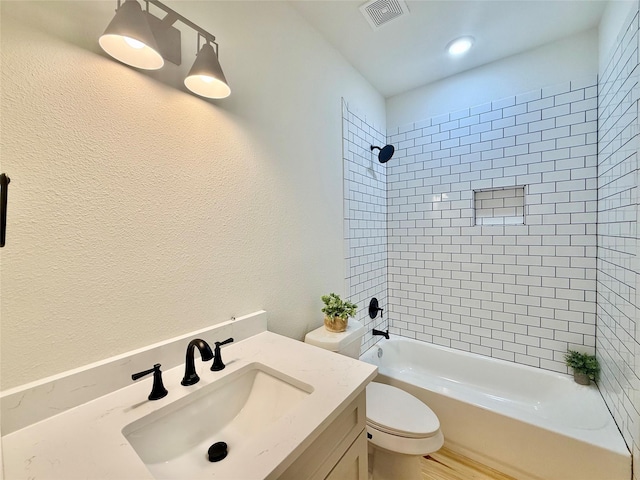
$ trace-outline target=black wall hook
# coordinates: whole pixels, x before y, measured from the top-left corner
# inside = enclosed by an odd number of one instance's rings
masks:
[[[10,182],[10,178],[3,172],[0,176],[0,247],[5,247],[6,233],[7,210],[8,194],[8,185]]]

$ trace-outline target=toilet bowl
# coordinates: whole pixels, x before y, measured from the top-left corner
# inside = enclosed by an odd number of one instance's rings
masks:
[[[370,464],[369,468],[374,480],[421,480],[420,458],[441,448],[444,442],[444,437],[440,429],[440,423],[434,412],[424,403],[412,395],[396,387],[380,383],[372,382],[366,387],[367,407],[367,434],[369,440]]]
[[[412,395],[394,386],[373,382],[366,387],[367,436],[369,440],[369,478],[375,480],[421,480],[421,471],[420,460],[422,456],[435,452],[443,446],[444,439],[437,416],[427,405]],[[304,342],[354,358],[359,358],[359,351],[364,328],[359,322],[350,320],[346,331],[341,333],[329,332],[322,326],[306,335]]]

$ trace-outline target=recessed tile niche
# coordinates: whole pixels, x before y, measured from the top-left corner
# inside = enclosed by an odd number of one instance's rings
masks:
[[[479,190],[474,191],[474,205],[475,225],[520,225],[524,224],[524,186],[519,187],[487,189]]]

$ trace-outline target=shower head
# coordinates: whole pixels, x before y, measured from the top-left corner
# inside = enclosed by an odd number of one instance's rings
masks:
[[[385,163],[389,161],[392,157],[394,153],[395,149],[393,145],[387,145],[383,147],[372,146],[370,148],[372,152],[376,148],[379,150],[378,157],[380,163]]]

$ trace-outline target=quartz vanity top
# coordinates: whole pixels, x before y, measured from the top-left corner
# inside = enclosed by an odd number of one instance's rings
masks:
[[[206,478],[221,480],[276,479],[315,439],[346,405],[354,399],[377,374],[375,366],[333,353],[269,332],[263,332],[240,342],[223,347],[223,357],[227,367],[219,372],[208,371],[212,362],[202,362],[196,354],[196,369],[202,379],[195,385],[186,387],[179,384],[185,371],[182,364],[163,373],[164,384],[169,394],[157,402],[146,400],[152,385],[151,377],[2,437],[5,476],[7,480],[27,479],[150,479],[154,478],[122,433],[125,426],[256,361],[313,387],[312,393],[270,427],[266,434],[246,443],[238,455],[242,455],[241,469],[236,461],[212,463]]]

